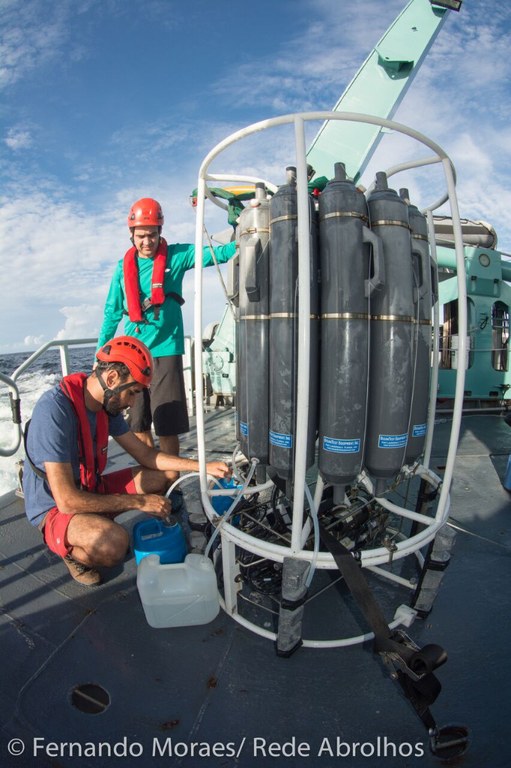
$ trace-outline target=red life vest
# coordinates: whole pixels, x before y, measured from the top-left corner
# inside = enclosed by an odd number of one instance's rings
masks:
[[[84,388],[87,375],[83,373],[76,373],[64,377],[60,383],[61,389],[71,402],[78,419],[78,445],[81,483],[82,489],[91,492],[101,491],[102,481],[101,476],[106,466],[109,428],[108,415],[102,410],[96,413],[96,450],[94,456],[94,446],[85,403]]]
[[[140,300],[139,277],[136,257],[137,249],[133,247],[124,255],[123,270],[126,296],[128,307],[128,314],[131,322],[141,322],[143,309]],[[151,298],[144,310],[151,306],[159,307],[165,302],[164,279],[167,255],[167,245],[166,240],[160,237],[159,245],[154,258],[151,285]]]

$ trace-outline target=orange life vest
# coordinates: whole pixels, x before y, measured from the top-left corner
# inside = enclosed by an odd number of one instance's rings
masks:
[[[154,258],[151,285],[151,298],[142,305],[140,300],[139,277],[136,256],[138,250],[134,247],[130,248],[124,256],[123,269],[126,297],[128,308],[129,321],[136,323],[142,321],[143,312],[151,306],[158,307],[165,302],[164,279],[167,255],[167,242],[161,238]]]
[[[60,383],[61,389],[71,402],[78,419],[78,446],[80,467],[81,485],[82,489],[91,492],[95,492],[101,490],[102,480],[101,476],[106,466],[109,428],[108,417],[107,413],[102,410],[96,413],[96,448],[94,452],[94,444],[92,436],[85,403],[84,388],[87,375],[83,373],[76,373],[64,377]]]

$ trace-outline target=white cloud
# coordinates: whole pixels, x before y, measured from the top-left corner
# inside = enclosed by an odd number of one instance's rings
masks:
[[[31,350],[36,349],[45,343],[46,339],[45,339],[44,335],[39,336],[29,335],[24,338],[23,342],[24,346]]]
[[[14,335],[38,307],[44,333],[38,334],[37,341],[50,341],[62,326],[58,308],[64,303],[67,310],[74,305],[78,307],[95,304],[102,306],[115,260],[112,254],[117,255],[121,229],[108,211],[91,216],[70,201],[60,199],[54,194],[36,192],[23,194],[5,201],[0,208],[0,241],[4,252],[3,259],[9,259],[9,285],[14,289],[6,293],[0,307],[0,320],[4,327],[11,327],[10,335]],[[83,333],[88,336],[97,333],[98,325],[89,311],[83,313]],[[26,308],[16,326],[12,326],[13,313],[19,314],[20,295]],[[23,233],[15,249],[10,246],[16,234]],[[78,312],[73,315],[76,323]],[[31,337],[30,344],[36,344]]]
[[[364,0],[362,13],[353,8],[349,13],[340,8],[339,0],[320,0],[315,3],[312,23],[309,2],[297,3],[296,14],[302,21],[302,32],[293,38],[282,37],[282,42],[271,58],[259,60],[256,52],[249,62],[238,67],[237,77],[234,83],[230,76],[219,79],[214,88],[222,102],[228,100],[234,104],[257,106],[259,110],[270,110],[274,113],[281,113],[329,108],[336,102],[364,59],[403,6],[402,0],[387,0],[384,4],[379,0]]]
[[[18,128],[12,128],[8,130],[7,135],[4,141],[8,148],[14,151],[26,149],[32,147],[32,137],[29,130]]]
[[[60,57],[63,45],[68,38],[66,24],[69,17],[68,3],[44,4],[44,14],[40,3],[35,0],[26,0],[22,3],[17,2],[5,3],[2,9],[2,21],[5,29],[0,46],[0,88],[11,86],[26,76],[28,72],[44,67],[47,63]]]
[[[92,338],[96,338],[102,321],[103,313],[103,309],[102,305],[80,304],[82,305],[66,306],[60,308],[60,313],[66,317],[64,327],[56,333],[55,338],[58,340],[67,339]]]
[[[25,323],[31,328],[40,326],[45,330],[36,335],[30,332],[18,336],[14,345],[1,345],[5,352],[22,346],[34,349],[53,338],[85,338],[97,336],[103,317],[103,306],[113,270],[118,260],[130,246],[126,218],[131,202],[148,192],[139,188],[121,190],[100,213],[91,213],[67,199],[61,199],[54,190],[47,192],[25,192],[12,199],[4,199],[0,209],[0,240],[3,252],[2,260],[9,259],[9,284],[13,290],[5,291],[0,306],[0,324],[11,329],[9,336],[22,332]],[[150,192],[161,201],[166,215],[164,234],[172,242],[195,242],[195,213],[178,182],[162,184]],[[210,319],[216,319],[222,312],[225,301],[212,270],[207,270],[206,281]],[[187,334],[193,331],[193,272],[189,272],[184,281],[185,306],[183,311]],[[225,217],[222,211],[209,216],[213,232],[225,227]],[[11,326],[13,314],[19,315],[20,294],[25,308],[15,327]],[[12,259],[10,244],[15,236],[17,245]]]

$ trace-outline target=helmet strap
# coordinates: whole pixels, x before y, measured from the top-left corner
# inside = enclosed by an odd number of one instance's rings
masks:
[[[103,390],[104,395],[103,408],[105,410],[111,398],[119,394],[133,386],[133,382],[121,384],[114,388],[109,388],[104,381],[102,373],[96,370],[96,376]]]

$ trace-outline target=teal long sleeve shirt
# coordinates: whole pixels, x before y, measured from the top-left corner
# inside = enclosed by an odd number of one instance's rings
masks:
[[[183,319],[180,305],[176,300],[167,294],[174,293],[181,296],[183,279],[186,271],[195,267],[195,247],[191,244],[168,244],[164,283],[165,301],[156,317],[153,308],[144,313],[144,321],[135,324],[129,320],[127,313],[127,303],[123,272],[123,259],[119,260],[112,278],[104,309],[104,317],[98,340],[98,348],[114,337],[119,324],[124,317],[124,334],[134,336],[146,344],[154,357],[184,354],[184,340]],[[137,261],[141,302],[151,297],[151,282],[153,266],[153,259],[141,258],[137,255]],[[234,256],[237,245],[233,242],[226,245],[213,248],[217,263],[226,263]],[[203,266],[208,267],[215,264],[209,247],[204,247],[203,252]]]

